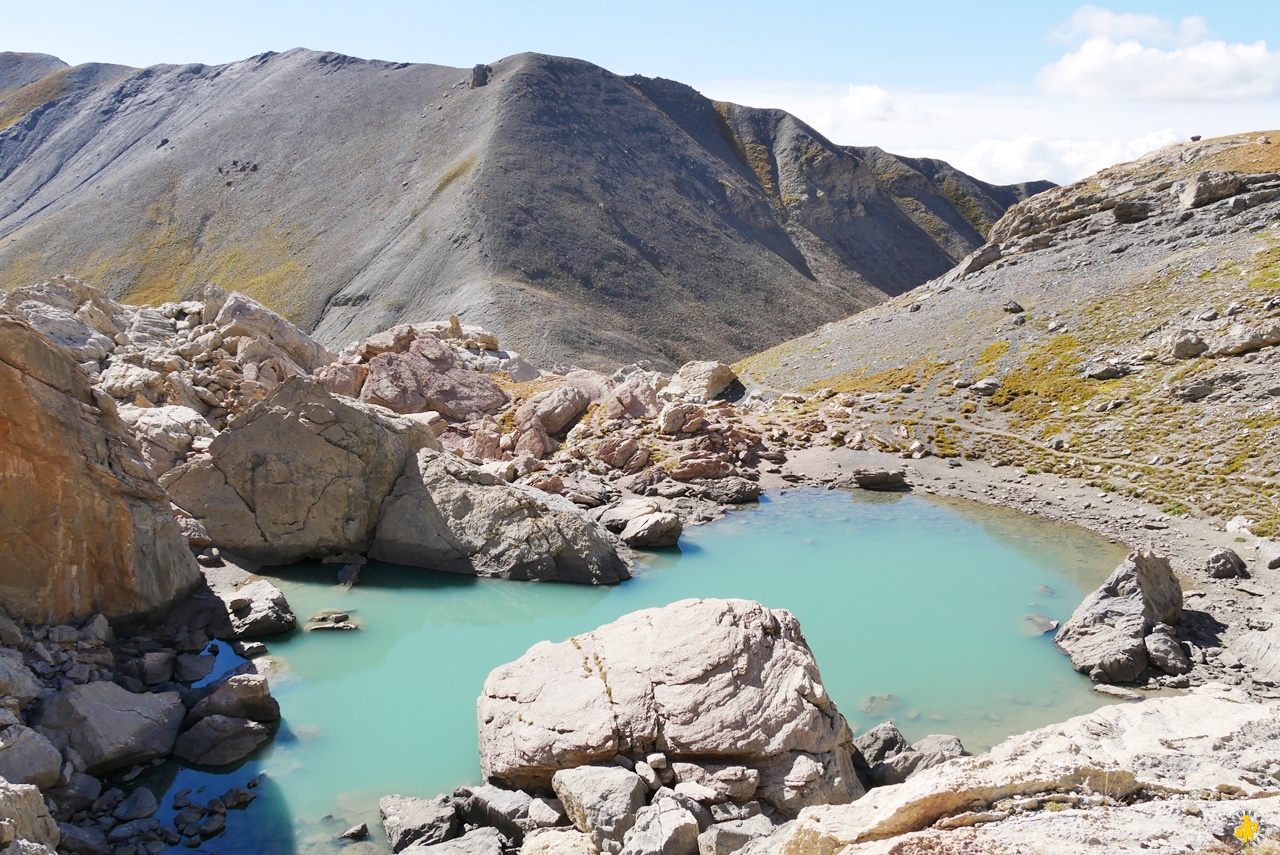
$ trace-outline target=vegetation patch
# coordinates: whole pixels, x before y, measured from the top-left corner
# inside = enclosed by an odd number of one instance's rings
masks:
[[[431,198],[437,197],[455,181],[470,171],[476,165],[476,156],[473,154],[453,166],[443,174],[437,183],[432,193]]]
[[[1085,378],[1080,372],[1079,342],[1073,335],[1058,335],[1029,353],[1020,367],[1003,375],[1000,387],[991,398],[991,406],[1020,417],[1029,422],[1038,422],[1065,412],[1073,406],[1081,406],[1101,392],[1114,390],[1118,381],[1099,382]]]

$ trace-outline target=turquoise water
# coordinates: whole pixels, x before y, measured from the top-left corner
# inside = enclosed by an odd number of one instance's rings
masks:
[[[431,796],[478,779],[475,702],[488,672],[543,639],[562,640],[636,610],[691,597],[740,597],[791,610],[800,620],[829,692],[857,731],[891,717],[911,740],[933,732],[958,734],[971,751],[982,750],[1005,736],[1090,710],[1104,703],[1046,637],[1028,632],[1023,616],[1035,612],[1060,621],[1124,557],[1121,548],[1080,530],[997,509],[906,495],[795,489],[734,512],[719,522],[687,531],[677,550],[646,554],[635,579],[611,589],[482,580],[385,565],[370,565],[350,591],[332,584],[334,567],[295,567],[277,579],[300,618],[327,607],[349,612],[365,626],[357,633],[300,633],[268,641],[271,658],[281,663],[271,682],[285,719],[275,743],[238,769],[218,775],[170,768],[156,786],[201,787],[204,801],[263,771],[270,777],[253,807],[228,816],[228,834],[208,842],[202,851],[278,853],[317,850],[357,820],[376,826],[376,799],[389,793]],[[888,711],[862,711],[870,695],[892,695]]]

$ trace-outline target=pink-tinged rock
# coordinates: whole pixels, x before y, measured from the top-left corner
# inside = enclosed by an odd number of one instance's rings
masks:
[[[384,352],[374,357],[368,364],[368,375],[362,387],[359,399],[364,402],[380,405],[399,413],[419,412],[429,409],[424,391],[424,385],[432,369],[426,360],[412,355]]]
[[[604,398],[603,402],[607,416],[614,419],[630,418],[635,419],[650,419],[656,417],[662,408],[657,393],[666,385],[667,377],[655,372],[636,371]]]

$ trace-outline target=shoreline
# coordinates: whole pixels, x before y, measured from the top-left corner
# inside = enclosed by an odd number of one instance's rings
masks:
[[[1237,653],[1243,634],[1272,627],[1265,613],[1280,613],[1280,570],[1269,570],[1267,561],[1280,553],[1270,541],[1245,532],[1233,532],[1211,519],[1172,517],[1150,503],[1113,493],[1107,493],[1068,476],[1034,473],[1012,466],[995,466],[984,461],[929,457],[905,460],[896,454],[831,446],[788,448],[786,461],[761,471],[759,484],[764,492],[798,486],[833,487],[857,468],[903,470],[913,491],[944,499],[973,501],[1083,528],[1129,549],[1148,548],[1169,559],[1183,586],[1187,612],[1184,633],[1197,648],[1190,679],[1193,686],[1219,681],[1243,688],[1257,700],[1280,698],[1280,687],[1254,681]],[[1248,578],[1213,579],[1205,564],[1211,552],[1224,547],[1234,550],[1246,563]]]

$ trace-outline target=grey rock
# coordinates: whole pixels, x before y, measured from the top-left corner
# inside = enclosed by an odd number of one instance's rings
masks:
[[[509,847],[508,842],[496,828],[479,828],[470,831],[460,837],[433,844],[418,843],[401,850],[408,855],[504,855]]]
[[[65,785],[55,787],[47,791],[48,796],[57,804],[60,810],[72,814],[90,807],[102,794],[102,784],[98,779],[82,772],[73,772]]]
[[[44,693],[44,686],[30,669],[25,665],[21,656],[15,651],[0,649],[0,697],[14,698],[21,708]]]
[[[618,853],[626,834],[636,821],[636,813],[644,804],[648,789],[642,779],[634,773],[617,766],[582,766],[577,768],[558,771],[552,777],[552,786],[563,804],[570,820],[579,831],[591,835],[593,842],[603,851]]]
[[[1221,547],[1214,550],[1207,559],[1205,568],[1212,578],[1223,579],[1237,578],[1245,575],[1245,563],[1235,551],[1227,547]]]
[[[85,760],[87,772],[93,775],[167,755],[172,749],[185,711],[178,693],[134,694],[113,683],[94,682],[82,685],[72,685],[44,699],[32,720],[35,727],[47,736],[56,747],[73,749]]]
[[[1240,174],[1215,170],[1201,171],[1181,184],[1177,191],[1179,204],[1184,209],[1194,209],[1236,195],[1244,189],[1244,183]]]
[[[887,721],[875,726],[864,733],[854,738],[853,744],[868,767],[873,766],[889,757],[906,750],[910,745],[892,721]]]
[[[216,663],[216,656],[210,655],[182,654],[177,657],[174,677],[177,681],[190,683],[202,680],[210,674]]]
[[[619,539],[629,546],[636,548],[648,548],[672,546],[678,542],[683,530],[683,523],[679,517],[672,513],[659,511],[638,516],[631,519],[619,535]]]
[[[0,779],[4,779],[13,784],[32,784],[46,791],[58,783],[62,764],[62,755],[45,736],[30,728],[15,724],[0,730]]]
[[[712,826],[698,836],[697,842],[699,855],[729,855],[741,849],[754,840],[769,836],[774,830],[773,823],[766,817],[758,815],[753,817],[718,823]]]
[[[358,841],[368,838],[369,830],[366,823],[360,823],[351,827],[339,835],[339,839]]]
[[[159,804],[153,792],[146,787],[137,787],[113,810],[111,815],[117,820],[124,822],[150,817],[158,810]]]
[[[101,829],[92,825],[73,825],[66,823],[58,823],[61,839],[58,845],[59,851],[73,855],[110,855],[111,851],[107,841],[107,834]]]
[[[638,809],[634,823],[624,836],[620,855],[692,855],[698,851],[699,830],[697,820],[692,814],[673,799],[661,799]]]
[[[857,486],[863,489],[893,491],[909,489],[910,485],[907,481],[905,470],[869,469],[859,469],[852,470],[850,477]]]
[[[380,560],[471,575],[542,581],[553,580],[609,585],[630,577],[629,570],[605,531],[588,519],[567,499],[517,484],[511,484],[450,454],[422,449],[406,469],[383,505],[370,557]]]
[[[389,795],[379,799],[379,810],[383,828],[393,853],[397,853],[413,845],[427,846],[450,840],[457,836],[460,826],[455,804],[445,796],[431,800],[397,795]]]
[[[1174,635],[1172,628],[1162,624],[1157,626],[1144,640],[1150,661],[1171,677],[1189,673],[1192,668],[1191,660]]]
[[[178,736],[174,749],[174,754],[189,763],[206,766],[223,766],[236,763],[253,753],[260,745],[271,738],[271,729],[262,723],[243,718],[214,714],[202,718],[190,729]]]
[[[465,788],[470,794],[458,805],[462,820],[468,825],[479,826],[492,826],[514,841],[519,842],[525,833],[539,826],[529,815],[534,800],[529,794],[519,790],[508,790],[489,785]]]
[[[283,592],[275,585],[264,579],[256,579],[241,586],[232,593],[223,597],[231,630],[230,635],[234,639],[255,638],[287,632],[296,626],[296,616],[292,611]]]
[[[1208,344],[1202,340],[1198,334],[1190,330],[1180,329],[1165,338],[1171,357],[1178,359],[1185,359],[1197,357],[1205,353],[1209,348]]]
[[[1146,669],[1149,660],[1144,638],[1158,622],[1173,625],[1181,621],[1183,600],[1181,587],[1167,560],[1144,550],[1135,550],[1112,574],[1104,584],[1085,599],[1055,636],[1055,643],[1070,655],[1073,667],[1098,682],[1131,682]]]

